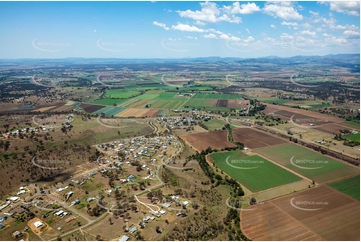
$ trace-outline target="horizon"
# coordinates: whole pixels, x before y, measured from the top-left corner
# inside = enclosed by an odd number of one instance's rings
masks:
[[[71,58],[110,58],[133,59],[156,59],[205,58],[211,56],[218,56],[222,58],[260,58],[270,56],[285,58],[296,56],[322,56],[332,54],[349,54],[360,53],[360,2],[285,2],[260,2],[227,2],[152,2],[0,2],[0,27],[5,34],[0,41],[0,59],[48,59]]]
[[[222,57],[220,56],[210,56],[188,57],[181,57],[175,58],[177,57],[163,58],[137,58],[105,57],[70,57],[48,58],[0,58],[0,60],[51,60],[72,59],[109,59],[130,60],[142,60],[161,59],[171,60],[192,59],[197,59],[204,58],[202,59],[211,58],[216,58],[225,59],[229,58],[236,59],[252,59],[273,58],[278,58],[285,59],[299,57],[325,57],[329,56],[346,55],[360,55],[360,53],[339,53],[337,54],[315,55],[298,55],[285,57],[273,55],[268,56],[252,57],[236,57],[226,56]]]

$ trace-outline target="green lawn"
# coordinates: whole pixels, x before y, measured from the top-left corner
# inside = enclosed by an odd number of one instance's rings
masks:
[[[344,135],[343,138],[345,138],[349,140],[356,141],[360,142],[360,133],[356,133],[358,134],[354,134]]]
[[[343,177],[352,175],[356,175],[360,171],[357,168],[347,165],[339,161],[330,158],[321,154],[297,145],[293,144],[281,144],[283,145],[271,146],[255,149],[254,152],[259,154],[263,156],[297,172],[298,173],[315,181],[321,183],[329,181]]]
[[[357,176],[336,182],[328,184],[331,187],[355,199],[360,200],[360,175]]]
[[[219,128],[225,127],[223,126],[227,123],[226,122],[222,120],[217,120],[213,119],[203,123],[205,125],[209,128],[209,131],[213,131]]]
[[[115,89],[113,90],[109,90],[107,91],[105,96],[109,98],[115,98],[126,99],[140,94],[140,92],[136,91],[126,91],[122,89]]]
[[[214,162],[217,166],[230,176],[238,181],[248,189],[254,192],[260,191],[301,180],[301,178],[264,159],[256,155],[254,156],[247,156],[243,154],[239,151],[233,151],[231,152],[219,152],[211,154],[210,157]],[[227,157],[229,158],[227,163]]]
[[[99,99],[101,100],[96,100],[89,103],[93,104],[108,105],[110,105],[118,104],[124,101],[124,99]]]

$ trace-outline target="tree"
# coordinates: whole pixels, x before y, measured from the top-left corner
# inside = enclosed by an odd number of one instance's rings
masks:
[[[253,205],[257,203],[255,198],[253,196],[250,201],[250,205]]]

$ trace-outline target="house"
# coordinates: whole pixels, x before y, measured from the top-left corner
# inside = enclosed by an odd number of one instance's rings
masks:
[[[12,202],[17,202],[20,198],[16,196],[11,196],[13,197],[9,197],[8,200],[10,200]]]
[[[12,233],[12,235],[15,239],[16,238],[22,235],[23,234],[19,231],[16,231]]]
[[[124,235],[120,238],[119,239],[118,241],[126,241],[130,238],[126,235]]]
[[[0,224],[0,229],[3,229],[5,226],[2,224]]]
[[[136,226],[131,226],[133,227],[129,228],[129,232],[132,233],[136,232],[138,229]]]
[[[56,211],[55,215],[59,216],[65,212],[61,210],[57,212]]]
[[[68,217],[65,221],[67,223],[68,223],[74,220],[76,218],[73,216]]]
[[[0,218],[0,223],[2,223],[7,220],[7,216],[3,216],[5,217]]]
[[[188,201],[184,201],[183,200],[182,205],[186,206],[190,203]]]
[[[96,198],[91,197],[89,198],[88,199],[87,197],[86,202],[90,202],[94,200]]]
[[[20,208],[18,208],[13,212],[20,214],[24,213],[25,211],[25,209],[18,207]]]
[[[164,210],[161,210],[159,211],[161,215],[166,215],[168,213]]]
[[[43,224],[43,223],[39,221],[36,221],[34,224],[35,227],[38,228],[44,225]]]

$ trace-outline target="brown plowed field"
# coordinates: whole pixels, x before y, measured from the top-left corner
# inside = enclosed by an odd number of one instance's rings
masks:
[[[360,203],[357,201],[327,186],[321,186],[316,188],[293,194],[257,205],[254,210],[241,210],[241,226],[244,233],[252,240],[340,240],[360,240]]]
[[[216,99],[207,99],[209,100],[205,100],[204,103],[205,106],[217,106],[218,100]]]
[[[215,106],[220,107],[227,107],[228,100],[218,100],[217,103],[217,105]]]
[[[246,104],[249,104],[249,100],[228,100],[227,107],[232,108],[246,108],[249,106]]]
[[[287,143],[287,141],[282,139],[277,138],[265,133],[248,128],[238,128],[232,130],[234,140],[242,143],[247,147],[253,149],[263,147],[270,145],[275,145],[280,144]]]
[[[84,109],[85,112],[91,113],[101,109],[105,107],[105,106],[98,105],[88,104],[83,103],[79,105],[81,106],[80,107],[83,109]]]
[[[118,117],[150,117],[155,115],[160,111],[157,109],[141,109],[133,108],[129,108],[121,112],[116,115]]]
[[[282,114],[278,112],[281,111],[286,111],[288,112],[283,112],[283,115],[287,115],[290,118],[293,114],[297,114],[305,116],[309,118],[317,119],[322,120],[327,120],[330,122],[343,122],[344,120],[340,118],[324,114],[314,112],[306,110],[300,109],[296,109],[294,108],[277,105],[265,103],[267,106],[265,110],[263,112],[266,114],[273,113],[277,113]],[[288,114],[292,112],[292,115]]]
[[[340,133],[339,131],[343,129],[354,129],[359,130],[359,127],[345,124],[326,124],[328,125],[324,125],[317,127],[314,128],[317,130],[318,130],[332,134],[336,134]]]
[[[187,135],[181,135],[180,138],[181,138],[199,152],[206,149],[210,147],[213,149],[219,149],[229,147],[235,147],[235,145],[229,142],[227,136],[228,134],[226,130],[219,130],[221,131],[199,133]]]
[[[291,216],[276,206],[271,202],[265,202],[264,204],[260,204],[252,206],[253,210],[241,210],[241,228],[244,234],[250,239],[256,241],[277,241],[288,240],[290,241],[295,240],[312,240],[319,241],[323,239],[311,230],[306,226],[300,222],[296,220]]]

